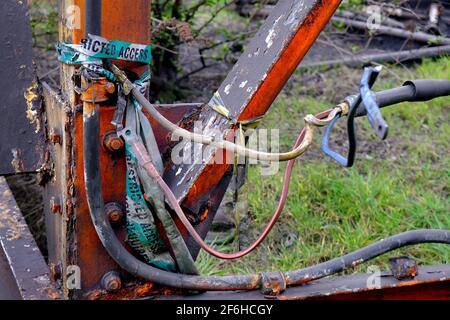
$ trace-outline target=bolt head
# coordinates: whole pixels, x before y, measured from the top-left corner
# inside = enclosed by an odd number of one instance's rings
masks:
[[[112,153],[116,153],[120,152],[124,149],[125,145],[124,141],[119,137],[117,136],[116,132],[110,132],[104,135],[104,137],[103,142],[104,146],[108,151]]]
[[[102,279],[101,280],[101,284],[102,288],[108,292],[113,293],[111,292],[116,292],[121,289],[122,285],[121,279],[119,273],[115,271],[110,271],[103,275]]]
[[[124,212],[122,206],[116,203],[112,202],[105,205],[105,212],[111,224],[115,224],[115,225],[119,224],[123,221],[124,217]]]

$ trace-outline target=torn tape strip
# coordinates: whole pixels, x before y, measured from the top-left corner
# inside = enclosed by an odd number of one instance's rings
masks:
[[[127,234],[128,233],[127,241],[132,248],[149,263],[163,269],[175,272],[176,268],[175,263],[168,252],[165,252],[165,246],[158,232],[151,212],[146,203],[140,184],[137,172],[137,161],[127,145],[126,146],[126,162],[127,166],[126,193]]]
[[[73,44],[59,43],[57,46],[57,51],[59,55],[59,60],[65,64],[79,65],[87,63],[94,63],[102,59],[122,60],[147,64],[150,64],[151,60],[151,46],[149,45],[136,44],[118,40],[108,40],[102,37],[94,35],[88,35],[88,38],[82,39],[80,44]]]

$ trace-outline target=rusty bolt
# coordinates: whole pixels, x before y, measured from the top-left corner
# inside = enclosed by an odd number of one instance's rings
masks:
[[[56,214],[60,214],[62,210],[62,208],[59,199],[55,198],[57,197],[52,197],[50,201],[50,208],[52,213]]]
[[[122,284],[120,276],[118,272],[114,271],[110,271],[103,275],[102,279],[101,280],[101,284],[102,288],[108,292],[116,292],[121,289]]]
[[[50,137],[49,137],[51,142],[54,144],[61,144],[61,135],[57,133],[57,131],[56,130],[52,128],[50,132]]]
[[[112,224],[118,224],[122,222],[124,217],[124,213],[123,208],[119,204],[114,202],[110,202],[105,205],[105,212],[109,220]]]
[[[114,84],[110,82],[109,82],[105,84],[105,89],[107,93],[112,94],[116,91],[116,88]]]
[[[125,145],[123,140],[119,137],[117,136],[116,132],[111,131],[105,134],[103,140],[104,147],[110,152],[113,153],[117,153],[123,150]]]

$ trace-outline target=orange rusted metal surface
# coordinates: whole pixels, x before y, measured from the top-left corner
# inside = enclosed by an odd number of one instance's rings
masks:
[[[66,166],[66,188],[65,209],[61,221],[68,221],[66,225],[62,222],[61,238],[68,243],[60,248],[64,253],[55,255],[67,264],[77,264],[82,271],[82,290],[95,287],[104,273],[118,268],[103,248],[92,225],[86,200],[84,181],[82,143],[83,137],[81,104],[80,97],[74,94],[72,86],[68,85],[73,71],[72,67],[63,66],[63,91],[73,115],[67,115],[70,134],[67,138],[72,140],[65,144],[67,151],[65,160]],[[240,112],[239,119],[264,114],[298,64],[309,49],[341,1],[335,0],[327,2],[314,0],[308,0],[305,9],[297,8],[296,2],[292,0],[292,12],[296,14],[285,18],[292,20],[294,24],[301,20],[299,27],[293,27],[296,33],[286,42],[269,63],[271,67],[266,76],[244,108]],[[125,1],[103,2],[101,23],[102,37],[138,43],[150,43],[150,0],[129,2]],[[196,226],[202,235],[206,235],[208,228],[220,199],[216,195],[222,195],[230,178],[224,178],[230,168],[229,164],[210,164],[201,169],[201,174],[192,180],[183,204],[190,211],[193,221],[202,223]],[[112,152],[103,146],[101,156],[102,189],[105,203],[116,202],[121,205],[125,206],[125,164],[123,152]],[[110,124],[114,111],[114,107],[111,98],[113,91],[107,80],[102,80],[94,92],[88,91],[83,92],[84,108],[92,107],[93,96],[95,92],[95,101],[101,104],[101,138],[115,128]],[[150,118],[161,151],[167,158],[170,151],[170,135]],[[85,35],[84,28],[84,14],[81,14],[80,29],[71,30],[61,29],[61,40],[73,43],[79,43]],[[118,65],[139,75],[149,67],[127,62],[117,61]],[[159,108],[176,123],[186,114],[188,107],[176,111]],[[71,5],[79,6],[80,13],[84,13],[85,1],[77,0],[71,1],[63,1],[62,11]],[[176,222],[195,256],[199,249],[189,237],[180,223]],[[233,155],[218,151],[222,159],[232,159]],[[125,231],[123,226],[116,230],[124,239]],[[233,139],[233,131],[228,131],[227,139]],[[168,166],[166,172],[173,170],[172,166]],[[281,8],[287,11],[286,15],[290,13],[289,8]],[[200,215],[201,211],[209,214]]]
[[[286,47],[279,60],[273,66],[272,70],[267,74],[267,78],[256,92],[240,116],[239,120],[251,119],[265,114],[287,81],[305,56],[340,4],[342,0],[331,0],[329,1],[321,1],[311,10],[292,40]]]
[[[64,138],[66,151],[62,159],[65,175],[65,180],[60,187],[61,191],[65,193],[64,198],[65,206],[61,218],[56,218],[52,228],[57,235],[54,240],[59,239],[62,243],[53,243],[54,251],[51,255],[52,262],[56,264],[62,264],[64,269],[73,264],[79,266],[81,271],[81,291],[87,290],[96,286],[105,272],[119,269],[104,249],[97,236],[90,217],[85,194],[83,166],[83,123],[80,97],[75,94],[71,79],[75,68],[63,65],[62,70],[63,97],[67,101],[69,112],[65,115],[67,124],[66,129],[68,133]],[[150,0],[140,1],[102,1],[101,36],[112,40],[115,39],[138,43],[150,43]],[[102,186],[105,203],[116,202],[125,207],[125,164],[124,153],[111,153],[106,148],[102,148],[101,161]],[[93,96],[97,103],[101,102],[101,122],[100,126],[101,138],[108,132],[115,130],[111,122],[114,112],[114,104],[113,99],[114,91],[109,82],[103,79],[96,87],[95,98],[89,88],[83,95],[84,107],[90,107]],[[69,30],[64,24],[60,24],[60,40],[65,42],[78,44],[85,35],[84,28],[84,20],[85,0],[63,0],[60,8],[62,13],[71,12],[72,6],[79,9],[80,17],[80,28]],[[120,61],[118,64],[139,75],[146,70],[147,66]],[[66,297],[80,297],[81,293],[77,291],[65,290]],[[116,228],[119,237],[124,240],[126,233],[124,226]]]

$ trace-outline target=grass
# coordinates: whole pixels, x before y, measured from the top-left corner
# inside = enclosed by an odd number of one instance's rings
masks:
[[[221,274],[258,272],[265,270],[285,270],[304,267],[336,257],[396,233],[423,228],[450,229],[449,171],[450,101],[447,97],[424,103],[411,104],[407,103],[387,109],[383,113],[390,126],[390,136],[384,143],[377,140],[365,119],[358,120],[358,134],[360,138],[360,151],[355,168],[344,169],[323,156],[319,151],[320,133],[310,153],[298,161],[294,170],[288,202],[280,220],[267,240],[253,253],[238,261],[220,261],[202,252],[198,261],[199,270],[204,274]],[[350,88],[357,88],[359,70],[342,69],[332,71],[341,77],[351,79],[343,85],[332,73],[322,83],[323,89],[320,95],[307,97],[300,91],[312,92],[318,85],[299,89],[299,82],[309,75],[297,72],[285,92],[281,94],[264,120],[263,128],[280,128],[281,148],[285,150],[289,148],[303,124],[301,120],[305,114],[327,109],[338,101],[329,98],[343,97]],[[262,178],[258,166],[252,166],[249,171],[248,184],[251,221],[250,238],[255,239],[265,226],[276,206],[281,187],[283,174]],[[450,57],[434,61],[428,60],[413,68],[388,67],[379,81],[376,89],[390,88],[401,84],[399,79],[424,78],[450,79]],[[421,264],[450,263],[450,246],[427,244],[401,249],[376,259],[353,270],[364,273],[369,265],[377,265],[383,269],[387,268],[388,257],[405,254],[413,257]],[[345,130],[341,128],[335,132],[336,141],[344,141]],[[233,244],[219,249],[236,251],[237,239]],[[347,84],[348,88],[338,88]]]

